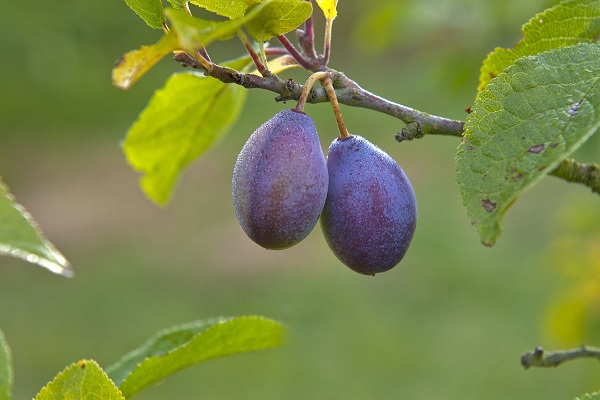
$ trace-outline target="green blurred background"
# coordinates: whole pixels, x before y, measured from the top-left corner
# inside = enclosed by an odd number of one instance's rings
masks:
[[[266,251],[249,241],[238,225],[230,200],[230,179],[235,158],[251,131],[286,105],[273,102],[274,94],[251,90],[248,104],[230,135],[186,171],[171,203],[165,209],[154,205],[138,190],[138,175],[129,168],[118,145],[132,121],[168,76],[182,68],[166,59],[127,93],[111,87],[110,72],[114,61],[127,51],[158,40],[160,32],[151,30],[120,0],[96,2],[5,1],[0,19],[0,174],[75,268],[75,279],[63,279],[19,260],[0,259],[0,324],[12,347],[15,369],[14,398],[31,398],[68,363],[91,357],[105,367],[162,328],[187,321],[222,315],[260,314],[285,322],[290,333],[285,348],[212,361],[185,371],[138,395],[139,400],[199,398],[241,399],[567,399],[600,388],[600,364],[582,360],[550,370],[522,370],[518,356],[540,344],[548,349],[600,343],[600,225],[598,200],[587,189],[548,177],[517,201],[506,216],[503,237],[494,248],[483,247],[462,206],[453,171],[457,138],[432,137],[398,145],[393,136],[404,124],[389,117],[364,110],[343,108],[350,131],[363,134],[396,158],[411,179],[419,202],[419,225],[407,258],[395,269],[374,278],[356,275],[338,262],[328,249],[318,228],[298,246],[286,251]],[[557,2],[546,0],[487,2],[472,0],[449,1],[375,0],[367,3],[341,0],[334,29],[332,65],[377,94],[431,113],[463,120],[474,98],[480,62],[495,46],[512,46],[521,38],[519,27],[534,14]],[[338,133],[328,105],[315,105],[306,110],[315,120],[325,149]],[[215,60],[225,60],[242,52],[240,43],[217,43],[209,49]],[[582,161],[598,160],[598,137],[577,154]],[[302,81],[307,75],[296,71],[282,74]]]

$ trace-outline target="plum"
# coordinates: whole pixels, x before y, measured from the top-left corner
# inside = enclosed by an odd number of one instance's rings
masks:
[[[240,224],[245,232],[254,242],[267,249],[283,249],[288,248],[302,241],[313,229],[323,208],[327,194],[328,176],[326,162],[313,120],[302,112],[294,110],[285,110],[280,112],[261,126],[251,135],[239,154],[234,168],[232,184],[232,194],[235,211]]]
[[[321,218],[321,225],[326,241],[337,258],[350,268],[360,274],[371,275],[389,270],[398,264],[404,256],[412,239],[416,227],[417,211],[415,195],[409,180],[401,168],[389,155],[361,136],[353,135],[346,138],[339,138],[333,141],[329,148],[327,163],[329,178],[328,194]]]

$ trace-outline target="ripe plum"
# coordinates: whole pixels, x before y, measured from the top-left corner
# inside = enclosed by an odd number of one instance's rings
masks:
[[[240,152],[234,168],[232,186],[232,194],[235,211],[241,226],[248,236],[259,245],[268,249],[285,249],[297,244],[309,234],[316,224],[325,202],[328,185],[328,175],[325,157],[321,148],[315,125],[311,118],[302,112],[291,110],[283,110],[259,127],[250,137]]]
[[[367,275],[372,275],[389,270],[398,264],[404,256],[412,239],[416,227],[417,209],[415,195],[409,180],[401,168],[389,155],[361,136],[355,135],[347,138],[339,138],[333,141],[329,148],[327,163],[329,175],[329,185],[327,198],[321,217],[321,225],[326,241],[333,252],[343,263],[356,272]]]

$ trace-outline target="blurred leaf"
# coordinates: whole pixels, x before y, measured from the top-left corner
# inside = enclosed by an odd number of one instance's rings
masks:
[[[13,376],[12,361],[9,347],[3,332],[0,329],[0,400],[10,400],[12,391],[13,380]]]
[[[482,65],[478,90],[483,90],[490,80],[501,73],[504,69],[513,64],[516,59],[526,56],[535,55],[548,50],[564,47],[582,42],[596,42],[600,33],[600,3],[596,0],[571,0],[566,1],[535,16],[522,27],[523,38],[513,49],[497,48],[494,52],[490,53]]]
[[[163,88],[155,92],[149,103],[129,129],[124,145],[124,151],[130,164],[136,169],[144,173],[141,185],[147,196],[156,202],[163,205],[168,201],[178,176],[184,167],[207,150],[228,131],[237,118],[245,101],[247,90],[237,85],[228,85],[217,80],[194,73],[180,73],[170,77]]]
[[[38,393],[34,400],[124,400],[124,398],[118,389],[96,362],[91,360],[83,360],[69,366],[58,375]]]
[[[227,40],[232,38],[235,34],[244,24],[244,20],[224,21],[213,21],[205,20],[191,16],[182,10],[167,9],[166,14],[169,20],[171,29],[176,33],[179,39],[179,47],[182,49],[194,54],[195,50],[204,46],[207,46],[216,40]]]
[[[316,0],[316,1],[318,5],[322,10],[326,19],[328,19],[332,20],[336,18],[337,14],[337,6],[338,0]]]
[[[188,0],[168,0],[171,6],[172,7],[176,9],[181,9],[185,10],[188,2]]]
[[[259,4],[249,7],[246,16],[253,12],[257,15],[246,23],[246,28],[251,35],[259,42],[264,42],[276,36],[292,31],[308,19],[312,12],[312,3],[301,0],[267,0]],[[260,12],[255,12],[260,9]]]
[[[165,35],[155,44],[148,46],[143,46],[136,50],[131,51],[122,56],[117,62],[112,72],[112,79],[115,86],[121,89],[128,89],[142,76],[166,55],[177,49],[178,43],[176,35],[171,33]]]
[[[126,4],[151,27],[157,29],[162,29],[165,18],[163,11],[162,0],[125,0]]]
[[[477,228],[484,244],[493,245],[500,235],[502,216],[519,195],[532,186],[589,138],[600,125],[600,47],[594,44],[583,43],[520,59],[491,82],[484,91],[480,92],[465,125],[464,142],[458,147],[456,169],[464,205]]]
[[[575,399],[577,400],[600,400],[600,392],[593,392],[595,393],[587,394],[584,395],[580,398]]]
[[[261,2],[263,0],[241,0],[237,1],[225,0],[190,0],[191,3],[222,16],[225,16],[231,19],[235,19],[243,17],[249,5]]]
[[[245,352],[260,350],[281,346],[283,338],[283,329],[280,324],[272,320],[255,316],[246,316],[233,318],[222,318],[190,323],[169,329],[159,333],[140,347],[128,354],[108,369],[108,373],[117,383],[124,395],[128,398],[149,386],[182,369],[207,360]]]
[[[0,254],[16,257],[38,265],[60,275],[67,277],[71,277],[73,272],[68,262],[60,252],[49,242],[44,237],[29,213],[20,205],[16,203],[14,197],[9,193],[8,189],[0,179]]]

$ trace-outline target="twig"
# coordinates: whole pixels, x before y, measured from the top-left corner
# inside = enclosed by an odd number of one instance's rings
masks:
[[[314,35],[313,14],[311,14],[304,25],[304,30],[299,29],[296,31],[300,45],[308,58],[313,60],[317,60],[318,58],[314,44]],[[306,1],[311,3],[311,0],[306,0]]]
[[[570,182],[581,183],[591,188],[593,192],[600,194],[600,166],[597,164],[580,163],[572,159],[566,159],[561,162],[557,168],[553,170],[550,174]]]
[[[254,49],[247,36],[240,29],[237,34],[253,61],[258,71],[263,77],[272,75],[271,71],[268,68],[261,60],[259,56]]]
[[[304,57],[294,46],[287,38],[285,35],[280,35],[276,37],[281,43],[288,51],[290,55],[296,59],[301,66],[310,71],[315,70],[315,66]]]
[[[565,362],[581,358],[596,358],[600,360],[600,348],[590,347],[585,345],[576,349],[555,351],[551,352],[545,352],[541,347],[537,347],[531,352],[527,352],[521,356],[521,363],[524,368],[527,369],[531,367],[556,367]]]
[[[347,77],[342,73],[330,69],[326,70],[331,74],[337,98],[340,104],[368,109],[395,117],[407,124],[395,138],[400,141],[420,138],[426,135],[438,135],[458,137],[462,137],[464,122],[428,114],[388,100],[378,96],[362,88],[354,81]],[[226,83],[234,83],[249,89],[257,88],[277,93],[276,101],[286,101],[299,100],[304,86],[291,80],[283,81],[276,75],[264,77],[244,73],[212,63],[211,71],[204,69],[202,64],[185,53],[175,55],[175,60],[191,67],[203,70],[205,74]],[[569,181],[579,183],[589,187],[596,193],[600,193],[600,167],[596,164],[582,164],[572,160],[564,160],[558,167],[549,174]],[[329,101],[326,91],[320,87],[314,87],[306,99],[307,103],[320,103]]]

